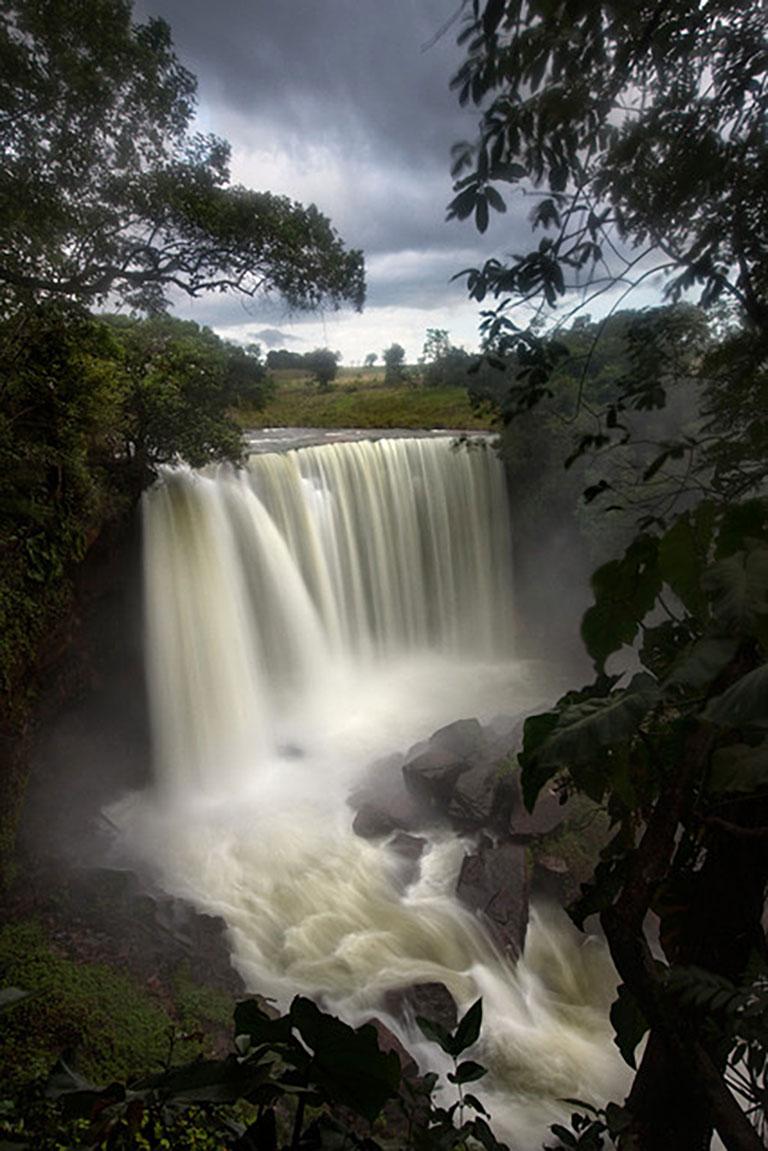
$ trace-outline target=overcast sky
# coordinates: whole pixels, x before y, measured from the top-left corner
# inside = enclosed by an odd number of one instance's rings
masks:
[[[417,359],[428,327],[448,328],[454,343],[476,347],[478,307],[468,302],[463,284],[450,279],[460,269],[523,246],[528,230],[525,211],[512,209],[480,239],[471,223],[445,222],[445,208],[451,197],[450,148],[457,140],[474,136],[477,113],[461,109],[448,84],[462,57],[455,40],[461,23],[438,35],[457,12],[460,0],[217,0],[137,0],[135,16],[160,15],[170,22],[178,55],[199,79],[199,127],[227,138],[233,147],[232,181],[316,204],[332,221],[348,246],[364,249],[369,298],[362,316],[349,311],[290,316],[283,306],[247,303],[220,294],[177,311],[214,327],[221,335],[304,351],[323,344],[340,351],[347,365],[396,341],[405,347],[409,361]]]

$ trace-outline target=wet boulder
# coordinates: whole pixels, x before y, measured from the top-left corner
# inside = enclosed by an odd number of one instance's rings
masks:
[[[487,836],[483,836],[475,852],[466,856],[463,862],[456,888],[458,898],[481,919],[498,947],[511,959],[517,959],[523,950],[528,923],[530,888],[525,846],[507,842],[496,844]]]
[[[462,774],[469,771],[472,766],[471,762],[452,750],[430,746],[415,757],[405,763],[402,770],[405,783],[410,793],[440,811],[445,811],[449,805],[456,783]]]
[[[485,735],[483,727],[476,718],[468,718],[455,721],[439,729],[432,734],[428,742],[431,749],[450,752],[463,759],[470,759],[485,749]]]
[[[536,801],[533,812],[528,812],[523,801],[519,770],[512,775],[509,803],[509,822],[508,827],[509,835],[515,840],[523,842],[549,835],[565,821],[569,813],[569,803],[561,803],[559,795],[547,789],[541,791]]]
[[[496,806],[499,783],[499,766],[494,763],[486,764],[480,763],[460,775],[457,779],[447,804],[447,813],[453,822],[462,828],[471,829],[485,827],[491,824]]]
[[[457,1005],[447,987],[439,982],[424,982],[388,991],[385,996],[384,1005],[387,1011],[395,1017],[412,1020],[419,1016],[436,1023],[451,1031],[457,1026],[458,1018]]]
[[[425,800],[421,800],[408,790],[400,770],[403,759],[403,755],[394,755],[370,765],[364,784],[349,796],[348,803],[356,812],[353,824],[353,831],[364,839],[382,838],[397,830],[412,831],[431,822],[429,807]]]
[[[398,859],[400,878],[406,887],[413,883],[418,877],[420,869],[420,861],[428,841],[422,837],[412,835],[400,830],[392,839],[388,845]]]

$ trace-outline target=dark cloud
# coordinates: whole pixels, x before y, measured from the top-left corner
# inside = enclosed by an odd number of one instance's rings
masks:
[[[254,341],[258,341],[264,344],[269,348],[278,347],[283,347],[289,343],[302,342],[301,338],[283,331],[278,328],[265,328],[255,331],[248,334]]]
[[[180,54],[200,79],[202,97],[219,102],[255,123],[273,119],[276,111],[285,136],[305,136],[313,127],[326,140],[356,141],[372,151],[385,150],[390,158],[407,157],[416,164],[429,160],[446,166],[449,145],[472,130],[474,116],[461,111],[448,83],[461,58],[455,42],[458,23],[441,36],[437,35],[459,8],[459,0],[279,0],[221,0],[213,6],[205,0],[142,0],[136,7],[137,15],[159,14],[169,21]]]
[[[445,223],[445,207],[451,197],[450,145],[475,133],[476,112],[461,110],[448,85],[463,56],[456,44],[460,0],[223,0],[137,0],[136,16],[160,15],[170,23],[178,55],[199,78],[200,126],[226,137],[233,146],[232,180],[314,203],[329,216],[348,245],[364,249],[368,271],[368,312],[396,308],[429,310],[461,303],[469,310],[464,289],[450,278],[464,267],[521,247],[528,229],[524,214],[513,211],[495,220],[486,237],[479,239],[470,224]],[[217,327],[235,327],[249,321],[279,327],[285,326],[286,310],[272,300],[243,305],[235,299],[219,297],[194,305],[194,318]]]

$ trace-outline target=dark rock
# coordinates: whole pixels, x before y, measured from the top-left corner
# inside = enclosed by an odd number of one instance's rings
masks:
[[[519,771],[512,776],[514,789],[509,820],[509,835],[516,840],[525,841],[547,835],[561,825],[567,817],[569,805],[561,803],[557,795],[545,789],[539,794],[533,812],[528,812],[524,805],[520,786]]]
[[[453,821],[463,827],[476,828],[487,826],[491,821],[496,801],[496,794],[499,783],[499,768],[495,763],[477,765],[462,773],[457,779],[448,803],[447,812]]]
[[[389,845],[398,857],[399,861],[399,873],[404,887],[411,885],[419,876],[420,869],[419,862],[428,841],[421,837],[417,837],[401,831],[394,836]]]
[[[381,1051],[387,1053],[394,1051],[400,1063],[402,1075],[407,1078],[415,1078],[419,1073],[419,1067],[413,1056],[407,1050],[395,1034],[380,1020],[375,1016],[365,1022],[374,1028],[377,1034],[378,1044]]]
[[[449,1030],[453,1030],[457,1025],[458,1017],[457,1006],[449,990],[441,982],[426,982],[412,985],[404,988],[392,989],[385,994],[384,1004],[387,1011],[394,1016],[404,1018],[420,1016],[438,1024]]]
[[[532,894],[536,897],[546,899],[562,905],[568,900],[572,883],[572,879],[567,863],[560,856],[543,854],[537,857],[534,862],[531,883]]]
[[[527,928],[529,905],[529,883],[525,848],[520,844],[503,843],[496,846],[484,836],[476,853],[465,857],[457,884],[457,896],[469,908],[479,914],[498,946],[509,956],[516,959],[522,952]]]
[[[429,811],[423,802],[419,802],[416,797],[407,791],[402,778],[398,777],[379,787],[366,787],[353,794],[348,801],[357,811],[353,824],[354,833],[364,838],[383,837],[398,829],[406,831],[414,830],[432,821]]]
[[[376,838],[385,836],[397,829],[412,830],[431,822],[428,806],[407,790],[401,771],[404,757],[398,753],[376,761],[367,770],[365,782],[349,796],[348,803],[357,813],[353,823],[353,831],[364,838]]]
[[[430,747],[415,758],[406,762],[402,769],[405,784],[411,793],[420,799],[428,801],[431,805],[441,810],[445,810],[449,803],[457,780],[462,773],[469,771],[473,764],[453,751]]]
[[[393,839],[390,845],[395,852],[404,858],[413,861],[419,861],[427,844],[427,840],[421,837],[414,836],[403,832],[399,832]]]
[[[366,839],[383,837],[389,834],[398,826],[391,813],[373,803],[365,802],[360,805],[354,818],[352,827],[355,834]]]
[[[234,994],[241,994],[245,987],[232,965],[225,921],[219,917],[203,913],[184,901],[150,889],[136,873],[128,869],[94,868],[70,874],[65,897],[59,892],[60,912],[68,924],[80,924],[92,931],[114,939],[120,950],[120,962],[131,970],[145,974],[164,973],[170,975],[182,962],[196,982]]]
[[[449,751],[464,759],[475,755],[484,748],[484,734],[482,726],[476,718],[458,720],[439,729],[430,736],[429,743],[430,748]]]

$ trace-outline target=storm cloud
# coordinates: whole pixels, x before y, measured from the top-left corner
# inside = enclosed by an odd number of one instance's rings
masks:
[[[328,215],[349,246],[364,249],[369,278],[366,314],[290,315],[275,301],[248,303],[221,297],[179,305],[179,311],[236,339],[246,339],[260,323],[312,344],[329,342],[350,362],[397,339],[415,359],[428,326],[448,327],[456,343],[475,344],[478,309],[467,301],[464,286],[451,280],[462,268],[521,246],[528,231],[526,211],[512,211],[496,220],[486,237],[478,238],[470,223],[445,222],[445,206],[451,198],[450,147],[459,140],[474,137],[477,112],[460,108],[448,85],[462,58],[455,38],[461,26],[457,0],[271,0],[228,0],[212,5],[202,0],[143,0],[134,7],[137,19],[159,14],[169,22],[179,57],[199,78],[199,128],[218,133],[232,143],[232,181],[314,203]]]

